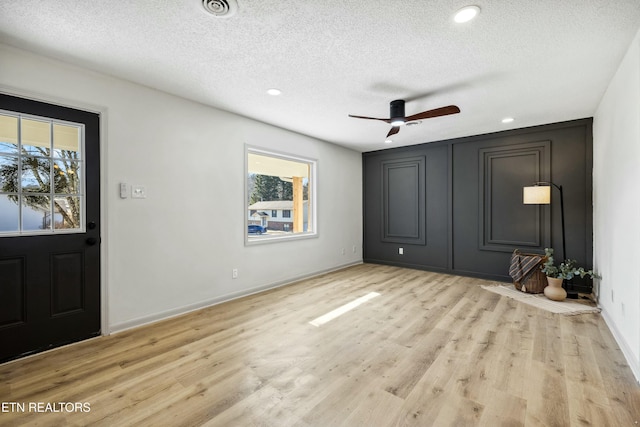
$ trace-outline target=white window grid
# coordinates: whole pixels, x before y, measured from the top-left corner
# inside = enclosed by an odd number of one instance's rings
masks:
[[[85,140],[85,124],[40,116],[9,111],[0,109],[0,115],[16,118],[18,126],[17,133],[17,153],[0,153],[4,157],[17,157],[18,163],[17,192],[4,192],[0,189],[0,196],[14,195],[18,197],[18,231],[0,231],[0,237],[32,235],[71,234],[86,232],[86,199],[85,195],[86,181]],[[24,230],[23,207],[22,199],[25,194],[22,190],[22,163],[24,157],[32,157],[50,160],[50,180],[52,180],[56,158],[54,154],[54,124],[75,127],[79,129],[79,156],[78,163],[80,176],[79,189],[78,193],[55,193],[55,184],[51,181],[49,193],[27,193],[31,196],[40,194],[49,196],[51,201],[49,212],[52,224],[48,229],[32,230]],[[49,156],[25,155],[22,151],[22,124],[24,119],[48,123],[49,127]],[[55,216],[55,198],[68,197],[76,197],[80,198],[80,227],[71,229],[57,228],[53,224]]]

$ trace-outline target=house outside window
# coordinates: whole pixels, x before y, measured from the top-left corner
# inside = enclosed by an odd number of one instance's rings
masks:
[[[275,210],[272,210],[271,218],[272,216],[272,218],[276,218],[278,216],[277,213],[279,211]]]
[[[291,218],[291,210],[283,210],[283,218]]]

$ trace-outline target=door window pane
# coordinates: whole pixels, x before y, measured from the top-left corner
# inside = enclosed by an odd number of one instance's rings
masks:
[[[54,160],[53,169],[54,192],[57,194],[79,194],[81,189],[80,182],[81,176],[80,163],[76,161],[68,161]]]
[[[38,120],[22,119],[21,122],[21,142],[22,150],[27,154],[42,156],[50,156],[50,122],[46,122]]]
[[[45,159],[37,157],[26,156],[22,158],[22,165],[21,184],[23,192],[48,193],[50,192],[51,163],[49,159]]]
[[[19,231],[19,217],[18,198],[17,194],[11,195],[5,194],[7,195],[0,195],[0,232],[15,232]]]
[[[54,229],[79,229],[81,225],[80,217],[81,211],[81,198],[69,196],[67,197],[55,197],[54,202]]]
[[[83,149],[84,127],[76,124],[3,111],[0,115],[0,237],[26,233],[30,234],[76,232],[84,232],[84,184]]]
[[[54,157],[60,157],[78,160],[80,152],[80,130],[78,127],[58,124],[54,124],[53,129],[53,141]]]
[[[0,153],[18,153],[18,118],[1,114],[0,115]]]
[[[7,193],[18,193],[18,157],[14,156],[6,156],[0,155],[0,192]]]
[[[25,231],[30,231],[51,230],[51,198],[47,195],[26,195],[21,199],[23,200],[22,207],[22,229]]]

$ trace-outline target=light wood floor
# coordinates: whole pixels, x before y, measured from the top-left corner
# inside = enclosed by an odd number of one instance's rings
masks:
[[[640,421],[640,389],[599,313],[564,317],[537,309],[481,289],[482,280],[383,266],[364,264],[108,337],[103,337],[0,366],[0,402],[89,402],[90,412],[58,413],[14,412],[0,413],[0,425],[209,426],[493,426],[637,426]],[[370,292],[379,292],[378,296],[318,328],[308,322]]]

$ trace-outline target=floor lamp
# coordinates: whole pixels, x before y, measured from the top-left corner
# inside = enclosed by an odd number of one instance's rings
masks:
[[[551,204],[551,186],[552,186],[558,189],[560,193],[561,227],[562,233],[562,250],[563,260],[567,259],[566,251],[565,236],[564,202],[563,199],[563,190],[561,185],[559,186],[551,182],[543,182],[535,182],[532,186],[523,187],[523,204]],[[577,298],[577,292],[568,292],[568,298]]]

